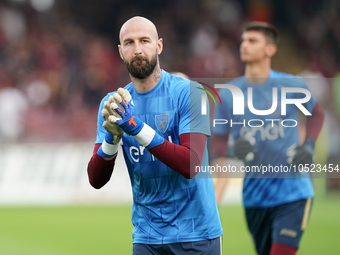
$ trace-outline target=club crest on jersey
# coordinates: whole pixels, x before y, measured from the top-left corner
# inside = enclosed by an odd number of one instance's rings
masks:
[[[157,128],[161,133],[165,133],[168,128],[169,124],[170,117],[169,114],[163,114],[159,115],[155,115],[155,124]]]

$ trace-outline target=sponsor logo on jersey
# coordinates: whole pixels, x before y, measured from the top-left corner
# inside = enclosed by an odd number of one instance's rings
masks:
[[[142,160],[144,162],[152,161],[156,161],[157,160],[152,154],[147,151],[149,150],[145,150],[145,147],[140,145],[141,146],[135,145],[137,146],[129,146],[128,149],[131,159],[135,162],[138,163],[140,162],[140,158],[143,157]],[[168,140],[171,144],[173,142],[171,137],[169,134],[168,139]],[[144,157],[145,156],[147,157]]]
[[[283,229],[280,231],[280,235],[283,235],[288,236],[294,238],[297,236],[297,232],[293,230],[287,229]]]
[[[278,139],[284,139],[285,137],[284,127],[282,125],[270,124],[266,126],[254,127],[250,127],[244,126],[246,127],[241,127],[240,132],[240,136],[243,137],[247,135],[249,137],[255,137],[258,132],[260,140],[262,141],[269,140],[274,141]]]

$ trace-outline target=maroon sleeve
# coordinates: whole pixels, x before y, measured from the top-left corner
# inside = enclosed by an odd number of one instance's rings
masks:
[[[219,157],[227,157],[228,143],[228,135],[223,135],[213,134],[212,137],[211,149],[211,153],[212,157],[216,158]]]
[[[324,114],[323,110],[319,104],[317,103],[314,108],[312,114],[312,116],[307,118],[306,129],[306,133],[307,137],[311,137],[315,140],[316,140],[322,128],[324,120]]]
[[[168,142],[170,141],[165,140],[163,144],[156,146],[148,151],[155,156],[159,160],[172,169],[183,176],[188,179],[193,178],[197,173],[195,170],[195,166],[201,166],[201,163],[206,143],[207,136],[203,134],[197,133],[188,133],[180,135],[180,145],[175,144]]]
[[[101,144],[95,144],[93,154],[88,164],[87,172],[88,172],[89,181],[92,186],[97,189],[99,189],[102,187],[110,180],[115,162],[116,156],[111,160],[109,161],[106,160],[97,154],[97,152]]]

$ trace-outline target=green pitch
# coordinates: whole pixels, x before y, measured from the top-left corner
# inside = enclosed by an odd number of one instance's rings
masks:
[[[36,208],[0,208],[0,255],[107,255],[123,255],[132,253],[131,237],[132,227],[130,220],[130,206],[105,206],[101,207],[58,207]],[[326,254],[331,255],[340,254],[340,243],[339,239],[340,223],[340,195],[333,195],[323,198],[319,196],[315,201],[310,223],[302,240],[300,255]],[[220,210],[224,233],[224,243],[223,254],[243,255],[248,254],[255,254],[251,243],[251,239],[247,231],[241,206],[221,206]]]

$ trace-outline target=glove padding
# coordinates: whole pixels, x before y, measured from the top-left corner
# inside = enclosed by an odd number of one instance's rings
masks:
[[[143,123],[137,116],[136,118],[136,111],[132,99],[131,101],[127,103],[123,100],[121,100],[118,96],[114,98],[115,102],[110,105],[111,110],[115,112],[117,114],[113,114],[109,116],[109,122],[117,124],[123,131],[129,135],[135,136],[136,135],[140,132],[144,125],[144,121]]]
[[[117,119],[122,118],[113,110],[110,107],[112,103],[115,103],[121,107],[122,107],[120,103],[123,99],[128,104],[131,100],[131,96],[129,92],[125,89],[121,88],[119,88],[117,92],[119,92],[110,96],[108,100],[104,102],[104,106],[102,111],[102,115],[105,119],[103,126],[112,136],[108,135],[107,134],[105,140],[109,143],[117,144],[119,143],[121,139],[123,134],[123,130],[116,124],[113,122],[109,121],[109,116],[114,115]],[[112,137],[112,139],[109,138]]]
[[[288,158],[287,161],[290,164],[295,165],[293,166],[302,164],[303,165],[307,164],[309,165],[313,163],[313,157],[314,153],[315,141],[312,137],[307,137],[303,145],[299,146],[294,145],[292,146],[288,149],[286,154]]]
[[[254,137],[247,139],[241,137],[237,139],[236,140],[234,146],[234,153],[236,157],[242,160],[246,161],[250,161],[254,159],[254,153],[256,152],[256,148],[255,145],[256,141]]]

